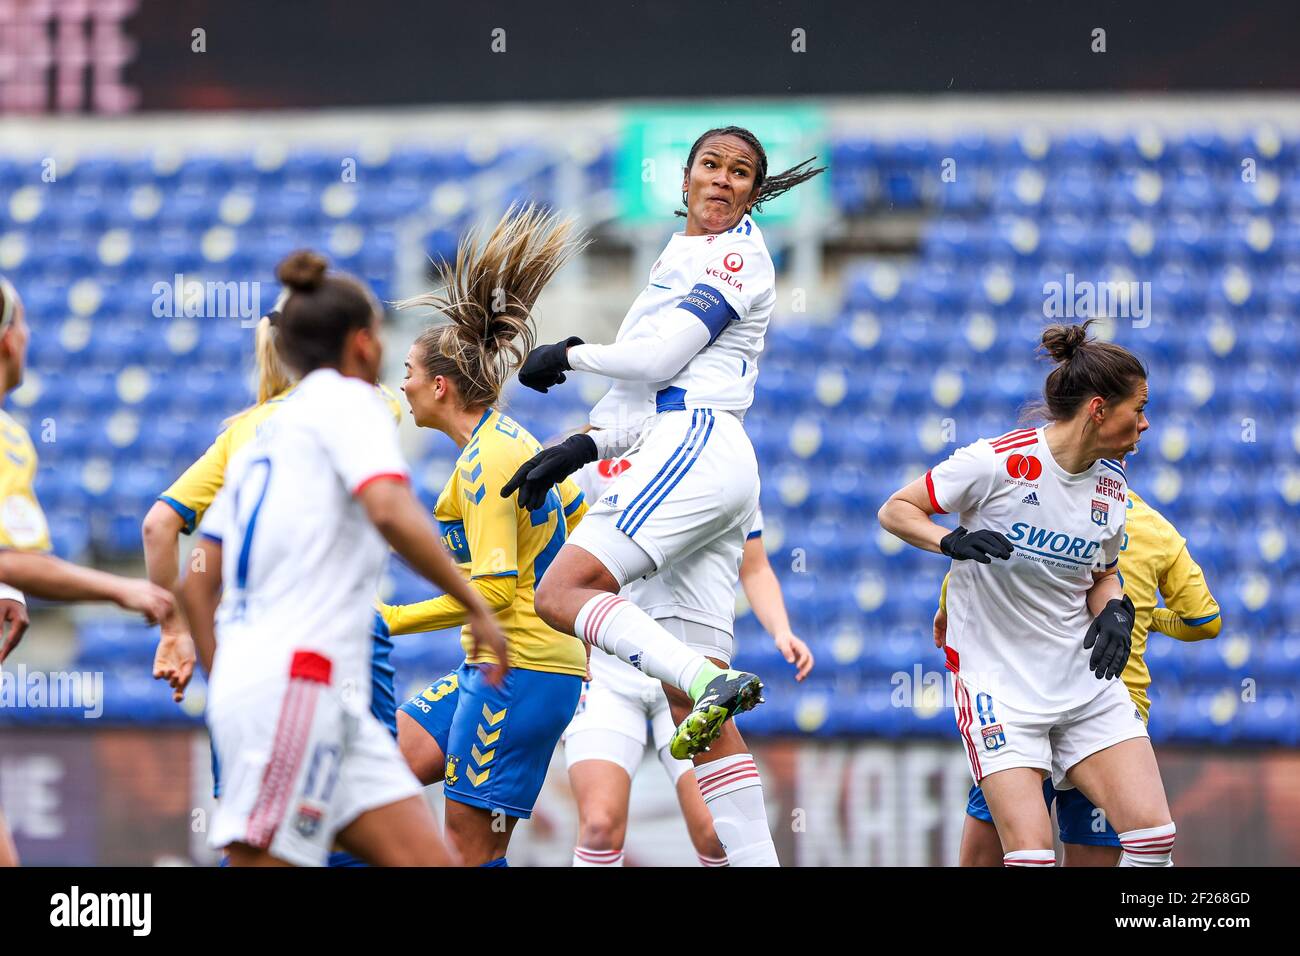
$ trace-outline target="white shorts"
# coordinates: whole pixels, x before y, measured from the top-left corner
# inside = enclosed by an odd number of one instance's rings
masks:
[[[314,681],[298,679],[269,682],[224,702],[219,711],[209,710],[208,719],[221,776],[221,789],[208,843],[219,850],[236,841],[266,850],[277,859],[299,866],[325,866],[337,833],[364,812],[421,794],[421,788],[386,729],[369,713],[358,715],[346,711],[333,687]]]
[[[1112,680],[1092,701],[1062,713],[1043,715],[1023,712],[995,700],[989,694],[973,691],[962,679],[955,679],[954,705],[958,730],[966,750],[973,778],[977,784],[988,774],[1011,768],[1030,767],[1050,772],[1054,785],[1059,785],[1073,766],[1088,756],[1128,739],[1150,736],[1122,680]]]
[[[630,538],[649,559],[651,569],[657,572],[663,589],[649,607],[636,600],[648,613],[663,608],[662,616],[678,616],[731,633],[734,623],[735,593],[746,537],[755,520],[759,493],[758,470],[753,448],[739,418],[729,412],[701,409],[661,413],[650,426],[642,445],[628,457],[634,464],[611,482],[568,540],[597,557],[623,587],[648,572],[625,545]]]
[[[675,726],[663,688],[658,682],[647,679],[628,664],[618,660],[597,665],[596,650],[593,654],[593,682],[584,683],[578,709],[562,737],[568,769],[582,760],[602,760],[617,764],[634,777],[643,757],[648,739],[652,743],[671,782],[675,785],[682,775],[693,768],[692,761],[672,758],[669,748]],[[625,668],[630,673],[623,675],[613,668]]]
[[[602,760],[621,766],[630,777],[634,777],[644,756],[648,730],[656,751],[670,781],[675,785],[682,775],[694,768],[691,761],[672,758],[669,747],[675,727],[665,698],[649,719],[643,701],[630,699],[609,688],[584,684],[583,701],[563,736],[567,769],[584,760]]]

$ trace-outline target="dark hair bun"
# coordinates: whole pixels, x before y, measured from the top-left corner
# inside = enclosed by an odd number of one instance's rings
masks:
[[[1042,334],[1042,346],[1052,360],[1058,363],[1069,362],[1088,339],[1087,329],[1093,320],[1090,320],[1080,325],[1054,325],[1047,328]]]
[[[278,265],[276,274],[279,281],[294,292],[312,292],[322,285],[328,265],[327,260],[317,253],[309,250],[300,250],[290,254]]]

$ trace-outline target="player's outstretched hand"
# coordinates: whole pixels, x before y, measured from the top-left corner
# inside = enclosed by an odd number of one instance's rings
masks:
[[[585,465],[598,459],[596,442],[585,433],[571,436],[560,444],[546,448],[520,466],[512,477],[501,489],[501,497],[508,498],[518,490],[520,507],[531,512],[541,508],[551,487]]]
[[[490,652],[496,659],[496,664],[484,665],[484,671],[488,681],[492,686],[500,687],[509,669],[507,643],[499,624],[493,614],[484,607],[481,611],[471,611],[468,618],[471,636],[471,656],[477,656],[484,651]]]
[[[192,638],[188,631],[164,627],[156,652],[153,667],[153,677],[157,680],[167,680],[173,691],[173,700],[178,703],[183,700],[184,694],[193,675],[196,658],[195,646]]]
[[[156,624],[174,613],[174,599],[170,592],[148,581],[127,578],[123,580],[115,602],[124,609],[141,613],[149,624]]]
[[[946,646],[946,638],[947,616],[946,611],[942,608],[938,608],[933,621],[933,637],[936,648],[942,648]]]
[[[802,681],[812,669],[814,665],[814,656],[807,644],[791,632],[774,637],[775,645],[786,661],[796,667],[796,681]]]
[[[566,381],[565,372],[571,370],[566,351],[571,347],[584,344],[582,338],[571,336],[563,342],[535,347],[529,354],[519,371],[518,377],[521,384],[545,394],[550,387]]]
[[[21,601],[10,599],[0,600],[0,665],[4,662],[21,640],[29,625],[29,619],[26,605]]]
[[[1013,548],[1009,541],[1000,532],[984,529],[968,532],[964,527],[959,527],[942,538],[940,545],[942,553],[956,560],[964,560],[973,559],[982,564],[990,564],[993,557],[1005,560],[1009,558],[1013,552]]]
[[[1110,600],[1091,624],[1084,639],[1084,648],[1092,650],[1089,667],[1098,679],[1118,677],[1123,671],[1131,651],[1131,633],[1135,618],[1135,609],[1130,598],[1125,594],[1122,598]]]

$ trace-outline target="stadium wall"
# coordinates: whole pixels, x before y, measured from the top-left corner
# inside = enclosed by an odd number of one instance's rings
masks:
[[[209,750],[204,732],[109,727],[93,730],[7,729],[0,765],[0,798],[24,862],[35,865],[181,865],[214,863],[216,856],[203,843],[211,808]],[[955,865],[970,778],[959,746],[949,742],[817,741],[766,739],[753,748],[765,781],[769,820],[783,866],[925,866]],[[1231,751],[1162,746],[1158,756],[1174,819],[1179,823],[1178,865],[1289,866],[1300,864],[1300,753],[1285,750]],[[627,853],[628,866],[696,865],[674,794],[655,757],[648,753],[633,786]],[[577,815],[561,751],[557,750],[532,822],[519,830],[510,850],[513,865],[569,866],[576,837]],[[440,812],[440,787],[428,792]]]

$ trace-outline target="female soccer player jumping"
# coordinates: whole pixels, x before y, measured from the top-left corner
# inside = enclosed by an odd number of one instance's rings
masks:
[[[1147,691],[1152,681],[1144,657],[1148,634],[1153,629],[1181,641],[1191,642],[1215,638],[1222,627],[1219,607],[1206,584],[1202,570],[1189,553],[1185,541],[1168,520],[1130,488],[1127,493],[1125,533],[1119,560],[1119,575],[1126,594],[1134,599],[1135,616],[1130,657],[1120,677],[1145,722],[1151,706]],[[1044,796],[1056,804],[1059,831],[1066,866],[1115,866],[1121,856],[1120,836],[1087,797],[1076,788],[1055,789],[1047,783]],[[979,785],[971,786],[958,861],[962,866],[994,866],[1002,864],[1003,849]],[[936,647],[944,646],[947,628],[946,579],[934,625]],[[1156,607],[1157,593],[1164,597],[1165,607]]]
[[[46,553],[51,547],[48,524],[32,486],[37,467],[37,455],[27,430],[4,411],[0,411],[0,512],[0,667],[19,644],[29,626],[25,596],[29,594],[48,600],[71,601],[111,601],[128,610],[140,612],[151,624],[173,613],[171,594],[147,582],[79,567]],[[6,396],[22,383],[30,332],[25,320],[24,305],[12,284],[0,275],[0,394]],[[0,813],[0,867],[19,865],[17,852]]]
[[[686,229],[671,238],[610,345],[587,345],[575,337],[533,350],[520,372],[520,382],[543,392],[564,380],[568,369],[587,371],[617,380],[591,413],[592,432],[573,436],[522,465],[501,494],[518,493],[522,508],[537,507],[553,483],[589,462],[625,454],[636,462],[597,502],[556,559],[536,598],[537,611],[549,625],[623,659],[664,684],[678,727],[670,749],[676,758],[696,757],[701,786],[717,784],[710,810],[732,866],[777,865],[756,767],[730,717],[759,703],[761,683],[755,675],[728,669],[732,642],[728,627],[745,536],[753,524],[758,495],[758,467],[741,419],[752,401],[758,357],[775,303],[774,267],[751,211],[822,171],[800,165],[769,178],[764,148],[750,131],[731,127],[706,131],[690,149],[682,181]],[[684,641],[617,593],[629,582],[665,568],[694,584],[706,599],[709,622],[683,620]]]
[[[507,638],[510,673],[499,687],[491,684],[484,673],[499,657],[476,647],[467,631],[462,638],[466,663],[402,705],[398,717],[400,749],[423,784],[445,779],[446,834],[467,865],[506,866],[506,853],[516,821],[530,817],[557,742],[577,706],[587,661],[583,643],[544,624],[534,607],[534,592],[586,507],[577,485],[568,478],[548,490],[537,508],[523,509],[499,493],[504,483],[541,447],[527,430],[497,409],[502,386],[523,360],[534,340],[531,311],[545,284],[580,246],[571,237],[572,225],[532,208],[507,212],[481,246],[474,234],[462,240],[454,267],[444,270],[445,292],[410,299],[402,306],[433,306],[451,321],[422,332],[407,354],[404,388],[416,424],[444,432],[462,451],[434,509],[446,546],[502,627]],[[451,594],[417,604],[381,608],[392,635],[437,630],[466,623],[465,606]]]
[[[488,608],[457,572],[410,488],[393,421],[373,385],[380,367],[382,310],[369,292],[353,278],[327,273],[324,259],[302,251],[281,262],[277,275],[290,290],[278,324],[280,355],[302,380],[284,406],[230,462],[223,487],[203,520],[198,558],[180,588],[183,606],[196,643],[213,642],[217,648],[209,687],[208,720],[225,781],[208,840],[214,847],[227,849],[232,865],[323,865],[335,838],[350,852],[378,865],[436,865],[451,862],[416,781],[384,728],[370,713],[370,643],[365,633],[386,555],[385,540],[423,575],[465,604],[476,640],[504,656],[504,640]],[[505,667],[493,667],[488,679],[501,681]],[[225,584],[214,622],[215,598]]]
[[[579,815],[579,831],[573,866],[622,866],[632,781],[644,755],[648,736],[675,790],[692,844],[702,867],[726,866],[727,862],[706,803],[712,795],[702,796],[691,762],[672,757],[669,746],[674,729],[663,685],[610,654],[597,652],[589,660],[590,674],[579,709],[563,735],[566,764]],[[739,579],[755,614],[801,682],[813,668],[814,658],[806,644],[792,632],[778,581],[762,544],[762,515],[760,510],[745,542]],[[678,604],[686,582],[675,582],[676,597],[664,573],[630,583],[620,594],[670,629],[679,628],[683,617],[699,613],[697,599],[684,606]],[[587,500],[598,500],[612,481],[630,466],[627,460],[604,460],[584,467],[576,477]]]
[[[1127,485],[1119,459],[1135,449],[1145,428],[1146,374],[1141,362],[1120,346],[1089,339],[1083,326],[1052,326],[1043,333],[1043,347],[1057,364],[1044,384],[1046,427],[1018,430],[968,446],[895,494],[879,510],[881,525],[912,545],[951,557],[947,667],[956,674],[956,715],[975,782],[980,784],[1002,840],[1007,865],[1054,866],[1050,817],[1043,801],[1042,779],[1067,780],[1104,809],[1124,848],[1120,865],[1169,866],[1175,831],[1146,727],[1118,677],[1128,660],[1134,614],[1116,573],[1124,531]],[[930,519],[933,514],[959,512],[962,525],[950,533]]]

